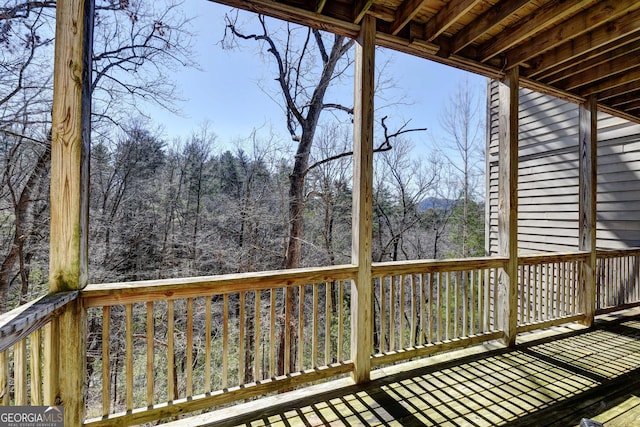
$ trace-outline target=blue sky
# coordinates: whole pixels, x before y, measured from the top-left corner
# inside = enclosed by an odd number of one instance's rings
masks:
[[[258,87],[273,85],[274,72],[259,55],[255,43],[245,42],[241,50],[223,50],[219,43],[224,33],[224,14],[230,8],[203,0],[186,0],[183,5],[186,16],[194,16],[193,31],[198,34],[195,50],[202,71],[182,70],[174,74],[181,96],[187,101],[180,105],[185,117],[179,117],[162,110],[149,110],[154,122],[163,124],[165,136],[170,140],[176,136],[187,136],[205,122],[209,122],[220,143],[227,144],[238,138],[246,138],[256,127],[272,130],[278,134],[287,135],[281,107]],[[377,62],[390,58],[389,70],[398,84],[389,97],[403,100],[407,105],[396,105],[390,113],[400,121],[411,120],[411,127],[427,127],[429,135],[423,134],[415,144],[420,145],[433,140],[442,133],[437,119],[443,106],[461,80],[469,78],[472,85],[478,88],[483,98],[486,85],[485,78],[408,55],[386,51],[377,53]],[[253,18],[250,14],[245,14],[247,23]]]

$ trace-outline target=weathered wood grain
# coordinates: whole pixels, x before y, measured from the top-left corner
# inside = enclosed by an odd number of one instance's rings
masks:
[[[354,363],[353,379],[359,383],[369,381],[370,357],[372,350],[373,319],[372,306],[372,273],[371,269],[373,213],[373,145],[374,113],[376,18],[367,14],[362,21],[361,28],[357,38],[355,58],[354,109],[353,189],[352,200],[352,263],[357,266],[357,275],[352,282],[351,301],[352,336],[351,341],[351,358]]]
[[[71,301],[75,300],[78,296],[78,291],[69,291],[44,296],[4,314],[0,315],[0,352],[4,351],[25,338],[33,332],[41,328],[46,324],[59,315],[62,309]]]
[[[499,83],[499,183],[499,204],[498,215],[499,245],[499,254],[507,259],[505,266],[500,272],[498,299],[496,300],[499,326],[504,333],[505,343],[510,346],[515,346],[517,318],[518,237],[518,149],[519,127],[519,67],[514,67],[509,71],[507,80]]]

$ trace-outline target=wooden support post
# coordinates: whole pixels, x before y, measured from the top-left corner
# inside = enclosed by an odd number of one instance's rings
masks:
[[[518,280],[518,232],[517,228],[518,212],[518,195],[517,191],[518,177],[519,83],[519,68],[515,67],[508,71],[505,80],[499,83],[499,204],[498,209],[499,247],[500,255],[508,258],[506,268],[500,272],[498,284],[497,318],[499,327],[503,332],[505,345],[514,346],[516,339],[518,304],[517,288]]]
[[[596,233],[597,218],[596,214],[597,184],[597,105],[595,96],[590,96],[585,103],[579,106],[579,250],[590,252],[588,259],[581,264],[580,287],[579,299],[581,305],[580,310],[585,315],[583,324],[590,327],[593,325],[596,306]]]
[[[358,266],[357,279],[352,282],[351,311],[351,358],[354,363],[353,379],[357,383],[367,382],[370,378],[373,330],[372,299],[372,277],[371,273],[372,253],[372,212],[373,184],[373,146],[375,42],[376,19],[372,16],[366,15],[362,22],[361,31],[356,44],[355,72],[354,129],[354,159],[352,225],[352,263]]]
[[[49,289],[51,293],[80,289],[87,284],[88,205],[89,175],[91,56],[92,47],[94,4],[93,0],[58,0],[56,7],[56,25],[54,67],[54,86],[52,120],[52,149],[50,203],[50,262]],[[58,384],[46,384],[47,404],[63,404],[65,414],[65,425],[73,426],[82,424],[84,420],[84,393],[86,378],[86,311],[78,299],[68,304],[63,314],[58,318],[56,327],[47,329],[47,354],[55,356],[47,362],[47,373],[58,369]],[[57,336],[50,335],[57,329]]]

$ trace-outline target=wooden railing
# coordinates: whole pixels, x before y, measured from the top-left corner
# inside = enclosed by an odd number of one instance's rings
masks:
[[[519,271],[518,286],[518,332],[523,332],[581,319],[584,315],[580,308],[579,284],[581,279],[581,264],[588,259],[588,252],[575,252],[520,256],[518,262]]]
[[[373,265],[374,317],[374,334],[373,365],[375,366],[487,341],[501,336],[497,323],[495,307],[498,271],[505,266],[506,258],[477,258],[473,259],[437,261],[411,261],[399,263],[379,263]]]
[[[89,419],[85,425],[139,424],[293,387],[350,372],[354,365],[349,361],[350,311],[346,303],[350,298],[350,284],[356,271],[353,266],[296,270],[187,279],[90,286],[81,293],[89,312],[89,369]]]
[[[38,406],[44,404],[44,387],[50,383],[43,373],[45,368],[45,361],[43,356],[45,352],[43,328],[59,315],[64,306],[77,297],[78,292],[66,292],[53,295],[48,295],[21,306],[9,312],[0,315],[0,404],[4,406]]]
[[[625,249],[621,250],[597,251],[596,278],[596,307],[597,313],[604,313],[640,303],[640,249]]]
[[[42,330],[70,300],[80,297],[88,315],[87,354],[88,411],[86,425],[129,425],[161,420],[350,373],[355,368],[351,360],[351,283],[357,272],[354,266],[334,267],[128,283],[91,285],[81,292],[51,295],[0,316],[0,405],[41,405],[46,380],[43,368],[56,369],[50,360],[45,360]],[[479,258],[459,260],[377,263],[372,266],[373,317],[372,368],[503,337],[499,325],[498,279],[506,264],[506,258]],[[518,289],[518,333],[582,319],[579,286],[586,252],[519,256]],[[639,276],[640,249],[616,251],[599,251],[597,259],[597,306],[600,313],[640,303]]]

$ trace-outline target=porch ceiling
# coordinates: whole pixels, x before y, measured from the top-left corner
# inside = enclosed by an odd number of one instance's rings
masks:
[[[521,65],[521,86],[526,87],[579,103],[590,95],[596,95],[600,110],[640,123],[640,2],[635,0],[360,0],[209,0],[352,37],[358,35],[360,23],[366,13],[377,17],[377,45],[426,58],[493,78],[502,78],[506,70]]]

